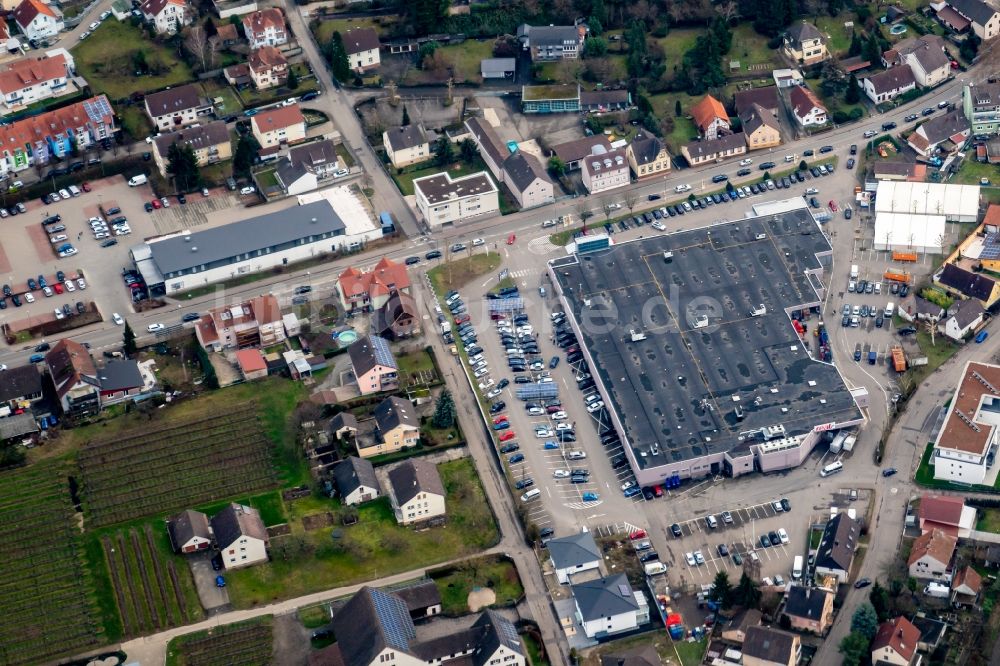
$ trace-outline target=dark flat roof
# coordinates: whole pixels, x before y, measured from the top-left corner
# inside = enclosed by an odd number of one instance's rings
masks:
[[[832,250],[829,242],[805,208],[778,215],[749,219],[637,240],[581,257],[576,255],[552,262],[554,272],[593,364],[592,368],[607,390],[640,466],[650,468],[745,447],[739,433],[783,424],[787,436],[809,432],[815,425],[858,418],[860,413],[835,367],[812,359],[806,352],[784,309],[817,304],[820,300],[806,271],[820,269],[819,256]],[[708,314],[713,327],[693,329],[698,314]],[[749,317],[750,308],[763,303],[768,310],[764,316]],[[644,341],[631,342],[630,328],[647,335]],[[746,416],[741,423],[735,420],[734,407],[740,404]],[[665,263],[663,252],[672,251],[672,263]]]

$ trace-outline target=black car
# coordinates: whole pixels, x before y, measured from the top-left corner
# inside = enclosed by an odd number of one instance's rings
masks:
[[[71,306],[69,304],[65,304],[62,308],[63,314],[68,317],[72,315],[73,314]]]
[[[7,308],[6,298],[2,298],[1,300],[0,298],[0,310],[3,310]]]
[[[822,175],[818,168],[814,167],[810,167],[809,171],[812,175],[814,178],[818,178]]]
[[[718,174],[712,177],[712,183],[720,183],[725,181],[729,179],[728,175],[722,174]]]
[[[201,317],[196,311],[191,313],[187,313],[182,316],[182,322],[189,322],[197,320]]]
[[[186,204],[187,202],[185,195],[181,194],[177,196],[178,202],[182,205]]]
[[[640,556],[640,562],[645,563],[659,560],[658,554],[654,551],[649,551]]]
[[[897,127],[897,123],[895,122],[885,122],[887,123],[883,123],[881,127],[882,131],[889,131]]]
[[[551,537],[554,533],[554,529],[550,527],[545,527],[540,530],[539,534],[540,538],[546,538]]]
[[[675,523],[670,526],[671,532],[675,538],[681,538],[683,535],[680,525]]]
[[[905,284],[904,284],[900,287],[899,294],[901,297],[905,297],[908,294],[909,290],[909,286]]]
[[[75,306],[78,313],[79,314],[83,314],[86,312],[86,308],[83,302],[79,301],[78,301]]]
[[[51,345],[46,342],[38,345],[34,348],[34,352],[42,352],[51,350]]]
[[[780,538],[775,531],[772,531],[767,534],[772,546],[777,546],[781,544]]]
[[[873,582],[868,578],[861,578],[856,581],[854,585],[855,589],[859,589],[870,586]]]
[[[657,194],[651,194],[647,197],[649,201],[654,201],[658,200],[662,197],[661,196]]]
[[[612,465],[613,469],[620,469],[628,465],[628,460],[623,456],[618,456],[612,459]]]
[[[766,534],[761,534],[759,541],[760,545],[764,548],[771,548],[771,542]]]
[[[792,182],[789,177],[786,176],[781,178],[781,182],[785,188],[789,188],[792,186]]]
[[[934,108],[929,108],[922,109],[921,115],[923,116],[927,116],[931,115],[935,112]]]
[[[533,485],[533,479],[529,477],[516,482],[515,486],[518,490],[526,488]]]
[[[751,174],[751,169],[747,168],[742,168],[737,172],[737,176],[741,177],[746,176]]]
[[[810,157],[814,155],[814,151],[812,149],[808,149],[804,151],[803,152],[803,156],[806,157]]]
[[[885,477],[890,477],[896,474],[897,473],[897,469],[893,467],[889,467],[891,468],[884,469],[882,472],[882,476]]]
[[[48,217],[43,220],[42,223],[43,226],[60,222],[61,220],[61,215],[57,214]]]
[[[856,163],[854,158],[850,158],[847,160],[846,167],[849,169],[853,169]]]
[[[222,559],[221,554],[217,554],[211,558],[211,562],[213,570],[217,571],[221,570],[222,566]]]
[[[822,154],[828,153],[833,151],[833,146],[829,145],[828,145],[821,147],[820,152]]]
[[[144,209],[147,213],[151,213],[154,209],[151,203],[147,201],[144,205]]]
[[[655,209],[652,211],[652,215],[654,219],[659,220],[663,218],[663,214],[659,209]]]
[[[405,259],[405,264],[408,265],[412,265],[416,264],[420,262],[420,258],[417,256],[410,256]]]
[[[788,512],[791,511],[791,506],[790,501],[786,498],[782,498],[780,501],[782,507],[784,512]]]
[[[509,442],[504,445],[500,450],[501,453],[512,453],[519,450],[519,445],[515,442]]]
[[[774,162],[765,162],[761,164],[760,164],[758,168],[763,171],[774,168],[776,166]]]
[[[114,238],[108,238],[100,243],[101,247],[105,248],[117,245],[118,240]]]
[[[12,291],[9,285],[5,284],[4,284],[2,288],[2,290],[3,296],[7,297],[11,296],[12,292]]]
[[[442,255],[441,251],[437,250],[433,250],[425,254],[425,259],[430,260],[440,258]]]
[[[304,285],[296,288],[294,292],[296,294],[304,294],[312,292],[312,287],[308,285]]]
[[[320,93],[317,91],[311,91],[306,93],[301,96],[301,101],[310,101],[315,99],[319,97]]]
[[[814,208],[818,209],[820,207],[820,203],[816,197],[811,197],[810,200],[810,205]]]

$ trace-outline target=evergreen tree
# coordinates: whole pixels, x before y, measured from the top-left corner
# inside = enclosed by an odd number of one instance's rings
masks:
[[[843,655],[842,666],[856,666],[861,663],[868,650],[870,641],[864,635],[853,632],[843,638],[839,646],[839,651]]]
[[[719,571],[716,576],[713,582],[713,586],[710,598],[719,604],[722,609],[727,609],[732,605],[734,593],[733,587],[729,580],[727,571]]]
[[[741,576],[739,583],[734,592],[733,598],[735,602],[747,608],[754,608],[758,607],[762,595],[755,581],[744,572]],[[689,199],[693,198],[693,195],[689,195]]]
[[[136,335],[126,319],[123,332],[123,348],[124,352],[127,356],[131,356],[135,354],[137,350],[136,339]]]
[[[235,176],[242,177],[249,177],[253,166],[256,161],[260,146],[254,136],[248,133],[239,138],[233,160],[233,170]]]
[[[212,37],[217,34],[217,29],[213,20],[211,16],[207,16],[203,24],[206,38]]]
[[[286,83],[286,87],[290,90],[294,90],[299,86],[299,81],[298,76],[294,69],[290,67],[289,72]]]
[[[875,581],[871,589],[869,596],[870,602],[876,613],[878,622],[883,622],[889,619],[889,596],[887,590],[880,585],[878,581]]]
[[[857,104],[860,100],[860,90],[856,76],[852,73],[850,77],[849,83],[845,93],[845,101],[849,104]]]
[[[564,162],[558,156],[551,156],[548,161],[548,169],[554,176],[559,177],[563,176],[565,173],[566,167]]]
[[[862,51],[862,42],[857,32],[852,31],[852,37],[849,49],[848,56],[852,57],[860,55]]]
[[[331,41],[328,47],[328,57],[330,61],[332,73],[335,78],[342,83],[350,79],[351,75],[349,62],[342,36],[339,31],[335,31],[332,36]]]
[[[418,37],[444,32],[442,27],[448,16],[448,11],[450,7],[450,0],[400,0],[400,8],[408,19]]]
[[[962,43],[960,46],[960,54],[965,61],[970,61],[974,60],[978,53],[980,39],[975,35],[970,33]]]
[[[731,50],[733,35],[727,21],[722,16],[716,16],[713,20],[710,27],[712,33],[715,38],[719,51],[723,54],[727,54]]]
[[[604,30],[603,23],[599,19],[592,15],[587,21],[587,25],[590,32],[590,36],[596,37],[601,35]],[[588,39],[590,38],[588,35]]]
[[[451,394],[448,389],[444,389],[438,399],[432,421],[435,428],[444,429],[454,427],[456,419],[456,408]]]
[[[478,154],[478,150],[474,141],[469,138],[465,138],[459,144],[459,153],[463,162],[468,164],[473,162]]]
[[[410,125],[410,119],[406,105],[403,105],[401,126],[405,127]]]
[[[646,57],[648,50],[645,25],[641,21],[633,20],[629,25],[625,35],[625,40],[629,50],[626,61],[626,66],[629,76],[633,78],[639,78],[644,74],[646,66]]]
[[[677,117],[681,117],[682,115],[682,107],[680,99],[677,99],[675,103],[675,116]]]
[[[881,61],[882,48],[879,40],[875,32],[876,28],[869,35],[863,47],[863,58],[874,65]]]
[[[876,611],[873,605],[867,601],[859,605],[852,616],[851,623],[851,632],[859,634],[863,636],[869,641],[874,638],[878,630],[878,619]]]
[[[435,160],[438,166],[445,166],[453,162],[455,158],[455,152],[454,147],[450,140],[446,137],[442,135],[437,141],[435,145]]]
[[[593,0],[590,6],[590,21],[596,21],[602,27],[609,24],[609,20],[605,4],[603,0]],[[599,34],[604,31],[603,29],[596,32]],[[593,31],[593,25],[588,22],[588,23]]]
[[[191,146],[186,144],[182,145],[177,141],[168,148],[167,173],[173,177],[176,189],[180,192],[185,192],[199,185],[201,181],[197,159]]]

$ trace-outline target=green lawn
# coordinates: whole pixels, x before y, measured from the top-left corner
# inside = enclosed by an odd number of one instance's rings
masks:
[[[253,496],[232,498],[222,502],[217,502],[207,505],[196,507],[200,511],[211,516],[233,502],[253,507],[259,511],[265,526],[272,526],[285,523],[287,518],[280,492],[276,490]]]
[[[148,136],[154,134],[154,129],[152,124],[142,106],[119,107],[118,114],[123,130],[136,141],[144,140]]]
[[[330,616],[326,604],[319,605],[300,608],[297,613],[299,620],[306,629],[315,629],[324,625],[330,621]]]
[[[436,174],[446,170],[455,178],[484,170],[485,166],[478,157],[471,165],[458,160],[446,169],[438,166],[426,166],[419,168],[407,169],[402,173],[396,173],[390,168],[390,172],[403,195],[414,195],[413,180],[423,177]]]
[[[955,174],[949,182],[963,184],[970,184],[979,185],[981,178],[987,178],[995,186],[1000,186],[1000,166],[979,162],[971,158],[967,158],[963,163],[957,174]]]
[[[480,73],[480,64],[483,59],[492,58],[494,40],[481,40],[470,39],[460,44],[441,46],[440,51],[450,63],[455,84],[466,82],[480,84],[482,80]],[[438,82],[429,73],[415,68],[409,68],[406,77],[402,83],[406,85]]]
[[[280,188],[277,178],[275,168],[259,171],[255,175],[258,185],[266,192]]]
[[[351,526],[323,527],[307,533],[294,510],[290,518],[291,536],[272,538],[272,562],[227,573],[229,594],[235,608],[247,608],[334,587],[376,578],[479,552],[495,543],[498,537],[497,527],[471,459],[465,458],[438,465],[447,494],[448,523],[444,526],[418,532],[396,524],[388,498],[382,498],[359,507],[358,522]],[[317,499],[311,500],[325,506],[327,511],[336,512],[337,502]],[[289,543],[287,548],[282,547],[283,540]]]
[[[229,85],[219,81],[213,80],[209,80],[201,82],[201,87],[206,97],[215,100],[222,100],[215,102],[215,108],[217,113],[221,115],[226,115],[239,113],[243,111],[243,106],[235,92]]]
[[[428,351],[422,349],[403,356],[397,356],[397,363],[400,373],[413,374],[420,372],[433,372],[435,368],[433,361]]]
[[[851,30],[844,27],[844,22],[852,21],[856,23],[856,18],[851,12],[843,12],[836,17],[831,17],[825,14],[818,16],[815,20],[815,24],[823,34],[828,36],[827,48],[836,56],[846,56],[851,42]],[[856,24],[855,29],[859,28]]]
[[[427,274],[437,294],[442,295],[448,291],[461,288],[474,279],[494,271],[498,268],[501,262],[501,256],[495,252],[487,254],[475,254],[454,259],[428,270]]]
[[[675,642],[674,645],[683,666],[698,666],[701,662],[707,648],[707,640],[703,639],[699,641],[685,641]]]
[[[541,648],[538,642],[534,636],[527,634],[519,634],[526,648],[528,655],[528,664],[531,666],[550,666],[550,662],[541,656]]]
[[[343,35],[349,30],[366,27],[375,28],[382,36],[390,31],[385,24],[393,23],[392,17],[373,18],[365,17],[327,20],[318,21],[318,25],[312,29],[319,44],[324,45],[331,39],[334,32],[338,31]]]
[[[931,374],[942,364],[958,351],[960,347],[941,334],[935,336],[935,344],[931,344],[931,336],[922,325],[917,331],[916,338],[921,353],[927,356],[929,363],[925,366],[919,366],[912,374],[919,375],[913,379],[918,383]]]
[[[73,48],[73,53],[78,73],[86,78],[95,94],[104,93],[113,101],[127,97],[136,91],[154,91],[162,88],[187,82],[195,78],[189,67],[169,48],[147,39],[141,30],[127,22],[105,21],[90,37]],[[144,55],[146,63],[158,74],[136,77],[134,59],[140,51]]]
[[[667,69],[670,73],[675,66],[679,66],[685,53],[693,47],[699,35],[703,34],[705,31],[701,29],[685,28],[675,28],[670,30],[666,37],[655,40],[664,51]],[[734,39],[734,49],[736,43]]]
[[[977,508],[978,514],[978,518],[976,526],[976,530],[996,533],[1000,533],[1000,509],[992,508]]]
[[[729,61],[734,60],[740,61],[740,73],[751,73],[762,76],[768,76],[778,61],[777,52],[767,47],[768,38],[755,32],[750,23],[741,23],[733,28],[733,41],[730,53],[722,57],[722,71],[729,74]],[[751,65],[765,66],[751,69]]]
[[[921,462],[914,476],[915,482],[919,485],[930,488],[949,490],[954,490],[962,492],[996,493],[1000,488],[1000,476],[994,486],[989,486],[965,484],[958,484],[940,480],[934,479],[934,468],[929,464],[934,448],[934,442],[928,442],[921,458]],[[988,519],[992,525],[992,521],[997,520],[998,514],[991,514]],[[990,531],[1000,532],[999,529]]]
[[[438,589],[442,599],[442,611],[445,615],[460,616],[470,612],[468,601],[469,593],[475,588],[491,588],[496,596],[496,601],[490,607],[501,607],[513,605],[523,596],[524,591],[515,566],[511,561],[500,557],[486,557],[484,558],[471,558],[440,576],[433,572],[428,572]]]

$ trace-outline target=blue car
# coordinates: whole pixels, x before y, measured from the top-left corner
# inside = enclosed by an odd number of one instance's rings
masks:
[[[555,450],[559,449],[559,445],[553,441],[545,441],[543,445],[543,450]]]
[[[49,427],[53,427],[57,425],[58,423],[57,419],[54,415],[50,415],[46,418],[48,418],[48,423]]]
[[[44,354],[34,354],[30,356],[29,361],[31,363],[38,363],[44,361]]]
[[[980,343],[984,342],[987,338],[988,336],[988,332],[986,331],[981,331],[980,333],[976,335],[975,340],[976,343]]]
[[[511,456],[508,460],[509,464],[513,464],[521,462],[525,459],[523,454],[518,453]]]
[[[641,493],[641,489],[637,486],[632,486],[624,491],[624,495],[626,498],[630,498],[636,495]]]
[[[597,501],[599,498],[598,494],[594,492],[584,492],[581,498],[585,501]]]
[[[505,430],[510,428],[510,422],[504,421],[500,423],[494,424],[493,429],[497,431]]]
[[[222,588],[226,586],[226,582],[223,575],[217,575],[215,581],[216,586],[220,588]]]

